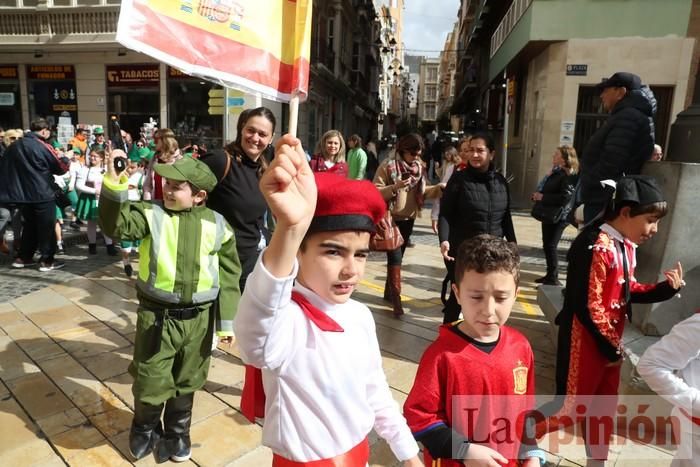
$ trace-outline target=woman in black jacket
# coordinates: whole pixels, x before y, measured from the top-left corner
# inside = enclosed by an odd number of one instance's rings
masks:
[[[448,281],[454,282],[454,264],[456,253],[460,245],[464,240],[480,234],[488,234],[515,242],[516,238],[510,210],[510,199],[507,181],[501,174],[495,171],[492,162],[495,155],[495,145],[492,137],[486,133],[477,133],[467,140],[463,140],[459,145],[460,157],[464,154],[467,161],[466,168],[455,172],[447,183],[440,204],[440,213],[438,223],[438,231],[441,252],[445,261]],[[449,323],[459,319],[460,307],[452,291],[444,309],[444,323]]]
[[[553,156],[553,166],[551,170],[540,182],[536,192],[532,194],[531,198],[535,203],[531,214],[542,223],[542,238],[547,267],[545,275],[534,282],[552,285],[561,285],[558,279],[558,268],[557,247],[567,223],[568,207],[576,184],[579,164],[576,152],[571,146],[561,146],[556,149]]]
[[[235,232],[237,250],[241,265],[240,290],[244,290],[247,278],[254,266],[261,250],[266,246],[270,239],[270,231],[267,221],[268,208],[259,188],[259,179],[269,163],[264,154],[271,142],[274,134],[276,120],[272,112],[266,106],[243,111],[238,119],[236,140],[225,147],[223,151],[214,151],[201,156],[201,160],[208,165],[219,181],[215,189],[210,193],[206,203],[209,208],[223,215]]]

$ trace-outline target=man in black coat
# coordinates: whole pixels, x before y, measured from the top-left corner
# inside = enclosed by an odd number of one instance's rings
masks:
[[[62,175],[69,169],[69,162],[68,158],[58,156],[47,142],[52,133],[46,120],[40,118],[31,123],[31,132],[8,147],[0,163],[0,204],[15,204],[20,207],[24,221],[19,257],[11,265],[16,268],[23,268],[34,264],[33,258],[34,252],[38,248],[40,255],[40,270],[43,272],[61,268],[64,264],[54,260],[55,247],[54,230],[56,219],[55,183],[52,175]]]
[[[584,223],[588,223],[601,213],[605,207],[606,195],[603,187],[600,182],[607,179],[619,180],[623,175],[639,174],[644,162],[650,159],[655,142],[653,117],[656,111],[656,101],[650,89],[642,85],[640,77],[632,73],[618,72],[599,84],[600,96],[604,109],[609,112],[610,116],[604,125],[593,134],[584,149],[581,160],[579,200],[584,204]]]

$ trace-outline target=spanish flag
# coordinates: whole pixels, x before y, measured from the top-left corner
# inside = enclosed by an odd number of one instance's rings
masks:
[[[116,40],[129,48],[153,57],[190,75],[197,76],[234,88],[260,93],[268,98],[287,102],[296,94],[303,101],[308,91],[311,30],[312,0],[122,0]]]

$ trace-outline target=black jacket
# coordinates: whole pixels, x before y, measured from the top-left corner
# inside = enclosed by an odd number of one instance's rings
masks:
[[[28,133],[27,135],[10,145],[0,160],[0,203],[4,204],[11,203],[28,204],[45,202],[55,200],[55,191],[56,185],[52,175],[61,175],[68,171],[70,161],[64,157],[59,158],[50,146],[42,141],[35,133]]]
[[[577,175],[569,175],[563,170],[557,170],[550,175],[545,182],[541,190],[543,196],[541,201],[537,201],[533,207],[533,217],[536,210],[545,219],[539,219],[542,223],[557,223],[565,220],[568,212],[569,203],[573,195],[577,180]]]
[[[209,208],[223,215],[235,232],[237,248],[240,256],[257,255],[257,250],[262,234],[269,243],[270,234],[265,224],[267,208],[265,200],[259,188],[259,182],[257,171],[261,165],[242,154],[240,164],[232,157],[228,174],[224,174],[228,155],[222,150],[209,152],[200,159],[208,165],[219,181],[216,187],[209,195],[206,203]]]
[[[656,111],[656,100],[648,87],[630,92],[614,107],[606,123],[593,134],[584,149],[581,160],[580,199],[583,203],[602,203],[608,198],[599,182],[606,179],[618,180],[623,175],[639,174],[644,162],[650,159],[655,141],[653,117]]]
[[[440,205],[439,226],[439,238],[441,243],[447,239],[450,243],[451,252],[456,252],[459,246],[464,240],[480,234],[489,234],[499,237],[504,237],[509,241],[515,242],[516,238],[510,210],[510,200],[508,184],[505,178],[500,174],[491,169],[486,172],[480,172],[470,166],[467,169],[454,173],[448,182],[443,194]]]

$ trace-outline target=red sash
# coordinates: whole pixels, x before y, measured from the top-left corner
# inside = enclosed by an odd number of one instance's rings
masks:
[[[246,365],[246,370],[241,402],[241,411],[246,418],[253,424],[256,417],[264,418],[265,396],[262,381],[262,375],[261,370],[250,365]],[[299,305],[302,311],[310,321],[314,323],[320,330],[331,332],[344,332],[343,328],[326,314],[310,303],[306,297],[296,291],[292,291],[292,300]],[[335,464],[326,464],[330,466]],[[349,466],[353,464],[346,464]]]
[[[272,467],[365,467],[368,463],[370,451],[368,440],[366,437],[365,439],[346,453],[331,458],[305,462],[298,462],[287,459],[277,454],[273,454],[273,460]]]
[[[695,424],[700,426],[700,417],[696,417],[687,412],[685,409],[681,408],[679,408],[681,413],[687,417],[689,419]]]

